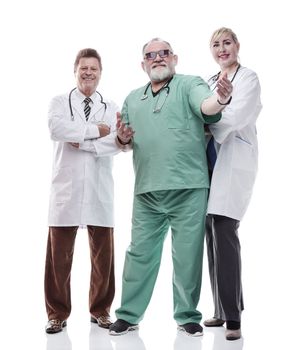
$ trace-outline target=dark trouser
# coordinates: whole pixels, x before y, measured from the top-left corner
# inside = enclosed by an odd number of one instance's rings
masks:
[[[56,319],[65,320],[69,317],[71,310],[71,303],[70,280],[75,240],[78,227],[50,227],[49,232],[46,256],[45,277],[45,300],[48,319]],[[110,309],[115,293],[114,262],[113,228],[93,226],[87,226],[88,232],[91,262],[91,272],[89,298],[89,305],[90,313],[94,316],[109,315]]]
[[[209,272],[215,308],[214,317],[225,320],[241,322],[241,313],[244,308],[243,302],[241,278],[241,265],[240,244],[238,236],[239,221],[228,217],[217,215],[207,215],[206,222],[206,236]]]

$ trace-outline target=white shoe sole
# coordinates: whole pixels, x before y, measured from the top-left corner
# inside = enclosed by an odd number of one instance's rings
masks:
[[[199,337],[203,336],[203,332],[197,332],[193,334],[190,333],[186,331],[184,327],[180,326],[178,326],[178,330],[183,332],[187,335],[193,337]]]
[[[110,330],[109,329],[109,334],[113,336],[118,336],[126,334],[131,331],[134,331],[139,329],[139,326],[137,325],[133,326],[128,327],[126,330],[125,330],[121,332],[117,332]]]

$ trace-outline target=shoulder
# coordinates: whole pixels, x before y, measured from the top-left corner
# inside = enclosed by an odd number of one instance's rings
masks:
[[[234,89],[240,89],[249,90],[257,88],[260,89],[260,83],[257,75],[255,71],[246,67],[241,66],[233,82],[232,83],[234,87]]]
[[[197,86],[208,86],[206,82],[199,76],[189,75],[177,74],[173,76],[174,84],[178,87],[182,86],[184,88],[190,89]]]
[[[117,104],[112,100],[113,99],[105,98],[104,96],[103,100],[106,104],[112,106]]]
[[[242,66],[241,66],[238,72],[238,77],[247,78],[247,77],[254,78],[258,79],[257,73],[253,70],[249,68]]]
[[[180,74],[175,74],[173,78],[174,81],[179,82],[189,82],[187,83],[194,82],[200,82],[205,83],[204,79],[203,79],[199,76],[190,75]]]
[[[138,88],[132,90],[129,94],[129,96],[132,95],[140,94],[141,92],[143,93],[146,89],[148,87],[149,83],[147,83],[147,84]]]
[[[69,97],[70,93],[68,92],[66,93],[64,93],[56,95],[53,97],[52,96],[52,100],[65,100],[66,98],[66,101]]]
[[[68,103],[69,97],[69,93],[67,93],[63,94],[55,95],[55,96],[51,98],[50,102],[50,106],[54,106],[61,105],[61,104]]]
[[[127,95],[126,100],[133,98],[139,97],[145,94],[145,92],[149,84],[148,82],[147,84],[141,87],[134,89]],[[150,91],[150,88],[149,87],[147,93],[151,92]]]
[[[117,104],[117,102],[116,104],[113,100],[106,98],[108,99],[104,99],[104,101],[106,104],[107,108],[110,108],[115,110],[119,110],[119,108]]]

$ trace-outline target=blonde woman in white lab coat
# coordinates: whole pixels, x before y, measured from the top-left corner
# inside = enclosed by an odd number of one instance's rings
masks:
[[[208,83],[213,90],[221,75],[225,72],[233,85],[232,97],[223,111],[221,120],[217,123],[209,126],[207,154],[211,176],[211,185],[209,197],[206,224],[206,236],[209,270],[215,308],[214,317],[204,321],[204,325],[208,327],[222,326],[226,321],[226,340],[235,340],[241,338],[241,313],[244,308],[243,301],[241,278],[241,265],[240,244],[238,234],[239,225],[247,209],[252,193],[258,166],[258,148],[256,128],[256,120],[262,108],[260,97],[260,85],[256,73],[249,69],[240,65],[238,58],[240,44],[234,32],[228,28],[220,28],[213,33],[210,42],[210,47],[213,57],[220,67],[220,72],[209,79]]]
[[[89,298],[89,319],[103,328],[108,328],[111,323],[109,313],[115,290],[113,232],[114,221],[113,204],[113,184],[112,169],[113,155],[117,154],[124,146],[118,144],[116,126],[118,108],[114,102],[105,100],[96,90],[100,80],[102,68],[101,58],[95,49],[82,49],[77,55],[74,66],[77,87],[69,93],[54,97],[49,106],[48,121],[51,138],[54,145],[52,179],[48,220],[49,230],[46,257],[45,282],[45,299],[48,322],[46,328],[46,333],[57,333],[63,330],[71,311],[70,278],[76,233],[79,227],[86,227],[88,231],[91,261],[91,274]]]

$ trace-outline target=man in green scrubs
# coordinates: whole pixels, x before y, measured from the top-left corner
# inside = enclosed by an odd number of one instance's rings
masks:
[[[131,92],[126,99],[122,111],[122,121],[118,123],[118,142],[123,145],[127,144],[132,146],[135,177],[135,181],[131,244],[127,250],[123,276],[121,307],[116,310],[117,321],[110,327],[110,335],[119,335],[138,328],[138,324],[143,317],[152,295],[161,260],[163,243],[170,226],[172,237],[174,316],[180,330],[192,336],[202,335],[203,331],[200,323],[202,316],[197,309],[201,287],[205,217],[209,184],[205,147],[204,124],[217,122],[221,117],[220,112],[230,99],[232,88],[230,81],[224,76],[217,84],[217,94],[213,95],[206,83],[199,77],[175,74],[177,58],[168,42],[156,37],[144,46],[142,67],[150,77],[150,82],[145,86]]]

